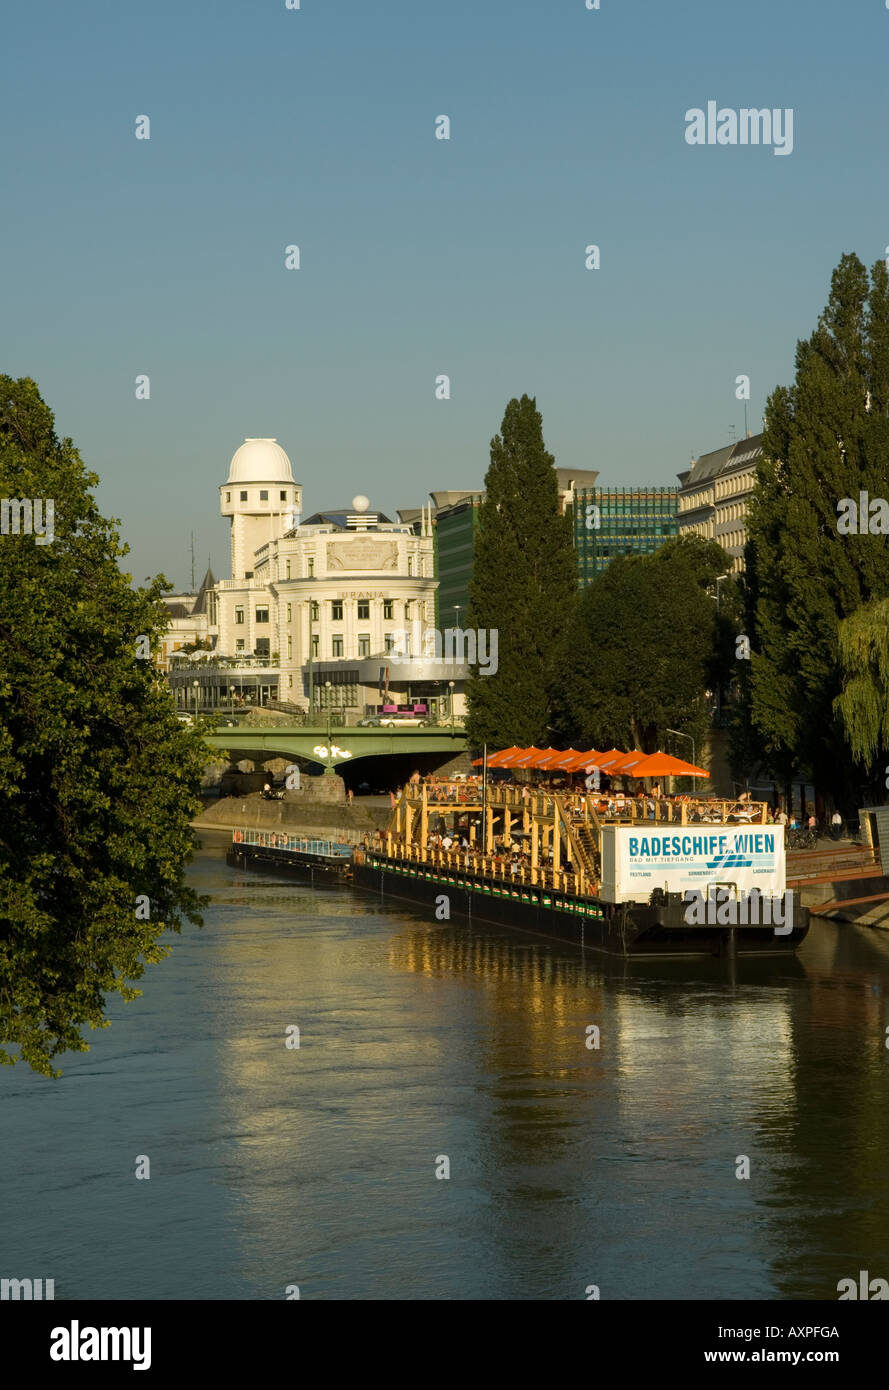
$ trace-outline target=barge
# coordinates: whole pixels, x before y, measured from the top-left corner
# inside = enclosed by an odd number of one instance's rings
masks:
[[[752,802],[733,820],[738,803],[709,800],[705,820],[690,824],[686,801],[631,801],[621,816],[602,815],[589,795],[540,791],[502,783],[494,788],[456,782],[404,787],[387,830],[352,853],[351,877],[355,885],[385,896],[430,907],[438,913],[509,926],[622,956],[766,956],[793,953],[808,933],[809,915],[798,893],[786,890],[783,826],[767,824],[767,805]]]
[[[352,873],[351,858],[354,846],[350,843],[328,839],[313,839],[289,835],[285,833],[245,829],[236,829],[233,833],[231,846],[226,855],[226,862],[232,867],[244,869],[264,869],[285,873],[310,882],[335,882],[350,878]]]

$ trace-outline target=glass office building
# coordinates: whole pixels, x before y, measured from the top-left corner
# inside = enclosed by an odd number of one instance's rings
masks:
[[[615,556],[651,553],[667,540],[678,535],[678,487],[650,488],[596,488],[576,493],[574,501],[574,537],[578,568],[578,583],[582,588],[603,571]]]

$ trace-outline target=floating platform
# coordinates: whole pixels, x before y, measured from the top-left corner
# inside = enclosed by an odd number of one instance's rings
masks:
[[[264,869],[287,873],[310,882],[348,880],[352,873],[352,844],[330,839],[310,839],[281,833],[252,830],[234,830],[232,844],[226,855],[226,861],[230,866],[245,869]]]
[[[357,886],[386,897],[434,908],[441,895],[447,896],[449,915],[516,928],[586,948],[624,956],[656,957],[785,956],[796,951],[809,929],[809,913],[794,894],[793,926],[788,934],[777,934],[772,924],[726,927],[709,924],[694,926],[686,922],[686,902],[682,894],[652,894],[652,903],[610,903],[594,897],[579,897],[557,889],[528,884],[513,884],[495,877],[394,858],[369,850],[355,850],[351,877]]]

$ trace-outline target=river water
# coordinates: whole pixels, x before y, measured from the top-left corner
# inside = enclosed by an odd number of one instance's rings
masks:
[[[315,889],[226,867],[223,836],[207,834],[190,873],[195,888],[213,896],[203,930],[186,928],[166,962],[147,970],[140,1000],[111,1007],[112,1028],[91,1035],[91,1052],[62,1058],[63,1079],[51,1082],[19,1066],[0,1069],[0,1160],[5,1181],[0,1248],[1,1277],[55,1278],[55,1298],[280,1299],[296,1284],[302,1299],[583,1299],[595,1284],[602,1299],[836,1298],[840,1278],[889,1277],[888,933],[816,922],[797,958],[740,964],[625,962],[493,927],[435,921],[432,910],[396,905],[343,886]],[[150,1180],[135,1178],[138,1156],[150,1159]],[[586,1046],[591,1023],[600,1029],[599,1049]],[[299,1049],[284,1044],[292,1025],[299,1029]]]

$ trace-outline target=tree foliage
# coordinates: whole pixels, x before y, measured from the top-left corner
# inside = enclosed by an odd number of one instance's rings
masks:
[[[889,598],[865,604],[838,625],[839,664],[843,675],[843,688],[833,703],[843,723],[853,756],[859,762],[871,764],[881,749],[889,748]]]
[[[843,498],[858,500],[861,491],[883,497],[889,472],[889,275],[883,262],[876,263],[870,277],[856,255],[844,255],[833,274],[829,301],[810,338],[797,344],[795,381],[791,387],[778,387],[769,398],[757,490],[752,499],[748,523],[750,562],[755,569],[756,604],[750,691],[750,722],[772,763],[809,770],[819,788],[849,805],[861,790],[836,703],[842,679],[839,655],[839,624],[872,599],[889,595],[889,569],[885,535],[843,535],[838,528],[838,507]]]
[[[100,516],[90,491],[99,479],[85,469],[70,439],[57,439],[52,415],[32,380],[0,377],[0,498],[54,499],[55,539],[41,546],[33,534],[0,534],[0,1063],[22,1058],[38,1071],[53,1076],[52,1058],[66,1050],[88,1050],[80,1029],[104,1027],[106,995],[138,996],[130,983],[169,952],[158,940],[165,930],[179,930],[184,918],[199,923],[201,900],[184,884],[184,868],[193,843],[189,823],[200,804],[197,788],[205,759],[200,736],[177,721],[169,691],[150,659],[137,659],[137,639],[144,636],[153,650],[168,620],[158,596],[171,587],[160,577],[145,589],[134,590],[117,562],[126,553],[111,522]]]
[[[577,746],[637,748],[649,753],[663,747],[668,727],[690,734],[700,749],[707,726],[708,710],[705,692],[719,665],[716,603],[709,590],[729,566],[728,556],[718,544],[692,536],[668,541],[651,555],[616,557],[582,594],[563,651],[562,706],[565,737]]]
[[[474,745],[540,744],[548,739],[548,728],[552,723],[552,697],[556,657],[576,598],[577,586],[571,514],[561,515],[553,456],[546,451],[536,400],[526,395],[507,404],[500,432],[490,443],[490,464],[485,481],[486,494],[480,506],[467,620],[469,626],[498,634],[498,671],[490,676],[475,675],[467,684],[467,730]]]

